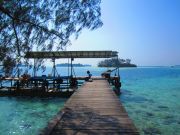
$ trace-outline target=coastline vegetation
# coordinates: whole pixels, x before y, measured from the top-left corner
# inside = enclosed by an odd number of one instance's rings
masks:
[[[75,67],[91,67],[91,65],[87,64],[82,64],[78,63],[76,64],[72,64],[74,68]],[[58,64],[55,66],[60,67],[67,67],[71,65],[67,63],[60,63],[62,64]]]
[[[106,59],[102,61],[101,60],[98,64],[98,67],[137,67],[137,65],[133,64],[131,64],[131,59],[121,59],[114,58],[110,59]]]

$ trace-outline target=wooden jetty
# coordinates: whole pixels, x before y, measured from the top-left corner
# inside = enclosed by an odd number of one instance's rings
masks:
[[[39,134],[44,135],[57,135],[61,134],[66,135],[75,135],[73,134],[82,135],[105,135],[103,134],[110,135],[139,135],[139,133],[131,120],[128,115],[118,98],[112,90],[107,80],[101,78],[97,79],[92,82],[87,82],[78,89],[70,98],[66,103],[63,109],[52,119],[44,130]]]
[[[15,75],[10,76],[3,74],[5,75],[0,75],[0,96],[54,96],[67,97],[71,96],[71,95],[78,86],[82,84],[82,82],[89,80],[92,75],[89,70],[88,72],[87,70],[88,76],[82,77],[80,77],[76,76],[73,66],[72,61],[73,63],[74,58],[117,58],[118,60],[118,52],[114,51],[56,51],[48,52],[46,51],[38,52],[31,51],[26,53],[25,58],[34,60],[33,69],[32,75],[25,71],[22,75],[20,72],[19,64],[17,64],[16,70],[14,74]],[[102,74],[102,76],[106,77],[111,84],[115,86],[116,90],[116,93],[119,94],[121,85],[119,71],[119,67],[118,67],[110,72],[109,71]],[[37,74],[38,64],[39,59],[51,59],[53,63],[52,71],[51,74],[46,75],[46,74],[39,75]],[[60,59],[63,58],[67,58],[68,60],[68,75],[66,76],[60,76],[56,67],[56,59]],[[111,77],[111,72],[115,70],[115,74],[114,77]],[[65,93],[64,90],[68,90]],[[69,60],[70,58],[70,62],[69,64]]]

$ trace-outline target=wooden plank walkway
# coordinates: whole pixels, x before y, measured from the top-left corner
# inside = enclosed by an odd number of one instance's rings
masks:
[[[128,115],[124,108],[106,80],[99,79],[101,80],[93,80],[93,82],[86,82],[78,91],[74,93],[71,97],[66,103],[63,110],[61,110],[53,120],[49,122],[48,126],[45,128],[41,134],[45,135],[57,135],[61,134],[66,135],[105,135],[103,134],[110,135],[140,135],[133,123],[128,116]]]

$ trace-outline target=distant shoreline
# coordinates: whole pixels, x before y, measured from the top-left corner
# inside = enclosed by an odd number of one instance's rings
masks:
[[[110,68],[113,67],[111,68],[116,67],[122,68],[131,67],[135,67],[136,69],[137,65],[133,64],[120,64],[122,65],[114,66],[97,66],[100,67],[106,67]]]
[[[87,64],[83,64],[77,63],[79,64],[72,64],[74,68],[75,67],[91,67],[91,65]],[[71,65],[67,63],[63,63],[61,64],[57,64],[56,67],[67,67]]]

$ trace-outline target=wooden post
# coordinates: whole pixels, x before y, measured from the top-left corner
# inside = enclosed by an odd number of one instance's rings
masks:
[[[69,75],[69,57],[68,59],[68,77]]]
[[[53,58],[53,77],[55,78],[56,71],[55,62],[55,58]]]
[[[119,66],[117,67],[118,69],[117,68],[118,72],[118,77],[116,81],[118,82],[114,83],[117,85],[114,87],[116,87],[116,91],[115,91],[117,95],[120,95],[120,91],[121,85],[120,79]],[[118,63],[119,65],[118,55],[117,58]]]
[[[120,78],[119,70],[119,66],[117,67],[118,69],[118,78]],[[119,65],[118,57],[117,55],[117,60]]]
[[[69,81],[70,83],[69,78],[69,57],[68,60],[68,77],[66,81],[67,81],[67,87],[69,91]]]
[[[73,67],[72,62],[74,59],[75,58],[71,58],[71,77],[73,77]]]
[[[53,63],[53,89],[55,89],[55,58],[52,59]]]
[[[34,78],[36,75],[36,61],[34,57],[34,68],[33,66]]]

